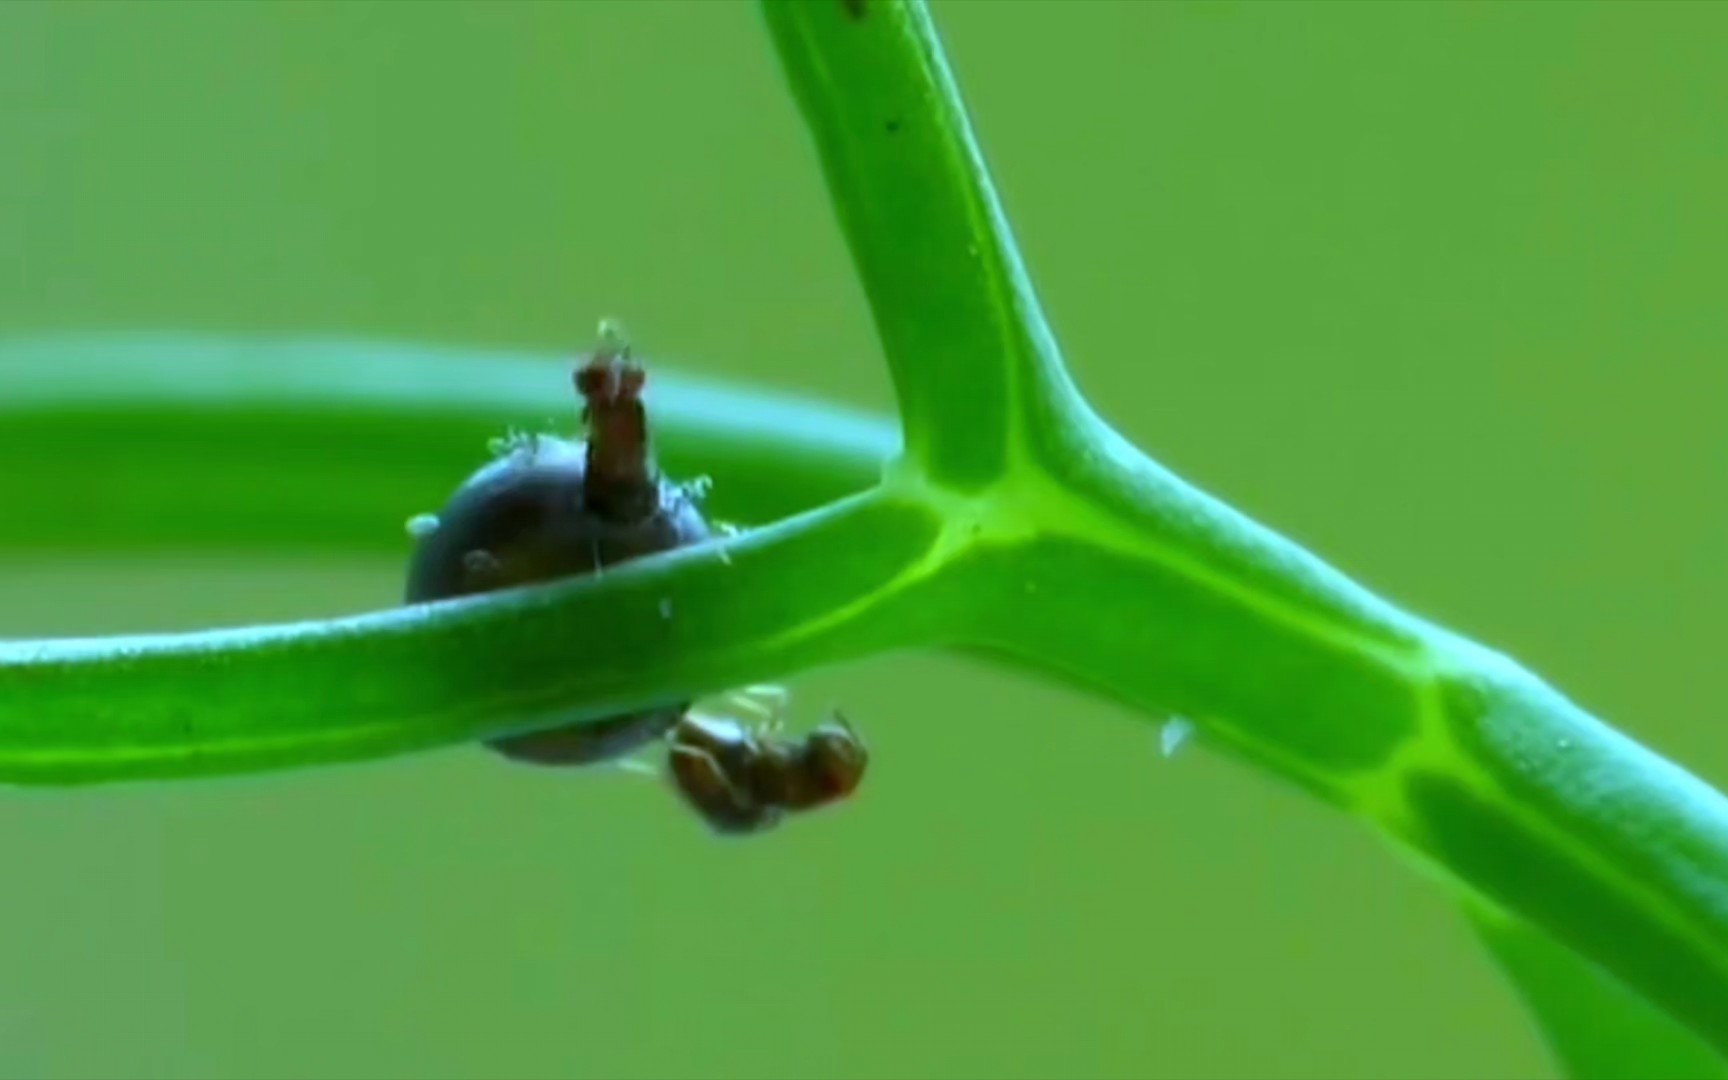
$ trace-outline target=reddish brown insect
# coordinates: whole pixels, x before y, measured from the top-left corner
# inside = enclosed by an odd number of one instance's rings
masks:
[[[750,728],[735,720],[688,712],[668,734],[670,776],[683,799],[718,833],[736,835],[760,832],[776,826],[788,812],[807,811],[842,800],[858,788],[868,764],[868,750],[858,733],[840,713],[798,739],[780,735],[771,727]]]

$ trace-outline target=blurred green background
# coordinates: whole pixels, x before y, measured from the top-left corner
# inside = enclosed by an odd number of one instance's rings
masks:
[[[476,751],[201,785],[0,793],[0,1075],[15,1077],[511,1077],[822,1076],[1519,1077],[1551,1074],[1534,1033],[1440,891],[1349,821],[1203,750],[1160,760],[1153,727],[1080,696],[948,657],[903,657],[796,678],[800,722],[841,701],[873,738],[877,764],[860,801],[756,843],[716,843],[647,780],[516,771]],[[934,7],[1031,266],[1080,381],[1111,418],[1168,464],[1420,611],[1512,651],[1579,699],[1719,783],[1728,779],[1722,644],[1728,249],[1728,6],[998,3],[947,1]],[[621,315],[645,351],[677,365],[888,408],[887,379],[810,151],[753,8],[735,2],[10,4],[0,9],[0,333],[147,327],[259,335],[331,332],[556,351],[584,345],[598,315]],[[0,568],[0,636],[185,628],[347,612],[396,602],[398,563],[190,555],[98,564],[42,550]],[[424,508],[380,504],[382,529]]]

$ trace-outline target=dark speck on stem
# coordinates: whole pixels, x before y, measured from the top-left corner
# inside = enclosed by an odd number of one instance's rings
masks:
[[[885,122],[884,128],[887,133],[892,135],[899,132],[903,122],[898,118],[891,118]]]
[[[840,0],[840,5],[848,17],[854,20],[862,20],[866,14],[866,0]]]

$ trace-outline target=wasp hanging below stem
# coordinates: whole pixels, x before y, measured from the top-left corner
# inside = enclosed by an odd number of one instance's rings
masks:
[[[730,717],[718,717],[691,709],[668,734],[668,772],[682,799],[719,834],[738,835],[762,832],[774,827],[789,813],[808,811],[844,800],[858,788],[869,762],[869,751],[855,727],[839,712],[801,737],[782,735],[777,718],[752,726]]]
[[[512,434],[499,445],[497,458],[468,478],[438,513],[417,515],[408,524],[416,545],[409,569],[406,599],[412,604],[578,575],[737,531],[707,520],[699,508],[708,481],[670,482],[659,472],[651,452],[644,372],[614,323],[604,322],[597,348],[577,366],[571,382],[581,402],[582,440]],[[759,834],[787,816],[840,801],[856,790],[868,763],[868,751],[855,729],[839,714],[798,738],[783,734],[784,690],[760,685],[730,696],[730,703],[755,716],[755,724],[692,710],[682,703],[496,738],[487,745],[511,760],[541,765],[584,766],[614,763],[639,771],[659,772],[630,756],[660,740],[666,747],[664,773],[682,800],[718,834]],[[674,618],[669,599],[660,601],[662,618]]]

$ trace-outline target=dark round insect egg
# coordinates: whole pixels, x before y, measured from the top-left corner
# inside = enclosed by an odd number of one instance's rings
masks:
[[[585,573],[638,556],[661,552],[708,538],[707,523],[681,487],[661,480],[653,483],[657,506],[648,514],[619,522],[589,510],[585,493],[585,457],[583,444],[545,436],[478,470],[458,488],[444,508],[435,514],[437,525],[421,537],[410,564],[406,598],[411,602],[448,598]]]
[[[590,437],[584,443],[549,437],[516,440],[510,450],[469,477],[418,534],[407,577],[406,600],[411,603],[445,599],[584,574],[637,557],[663,552],[709,538],[709,525],[685,488],[661,477],[647,456],[645,419],[635,393],[640,386],[640,368],[624,368],[638,376],[624,396],[586,393]],[[495,739],[487,745],[512,760],[545,765],[583,765],[622,756],[667,733],[689,706],[685,703]],[[635,414],[634,424],[608,426],[606,413],[619,410]],[[604,359],[592,361],[577,377],[589,372]]]

